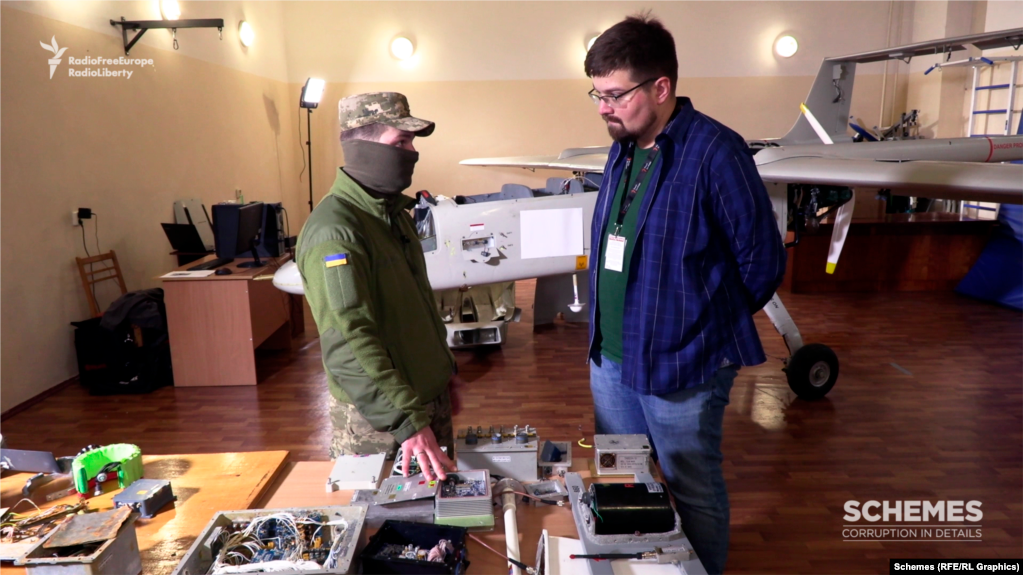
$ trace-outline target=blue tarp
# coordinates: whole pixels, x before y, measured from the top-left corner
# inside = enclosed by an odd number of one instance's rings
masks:
[[[999,217],[1001,225],[990,240],[975,264],[956,288],[958,293],[1023,311],[1023,206],[1015,205],[1002,205]]]
[[[998,220],[1000,225],[973,267],[956,288],[958,293],[1023,311],[1023,206],[1003,204],[1000,209]],[[1022,116],[1016,134],[1023,134],[1023,118]]]

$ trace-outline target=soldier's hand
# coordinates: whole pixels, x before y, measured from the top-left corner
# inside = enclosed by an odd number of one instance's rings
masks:
[[[402,443],[403,458],[402,463],[403,473],[407,478],[411,455],[415,455],[421,470],[427,480],[439,479],[443,480],[447,478],[446,471],[455,471],[455,464],[442,452],[430,427],[425,427]]]

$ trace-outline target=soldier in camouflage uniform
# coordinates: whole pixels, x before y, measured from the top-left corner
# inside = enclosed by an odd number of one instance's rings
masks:
[[[330,394],[330,409],[333,432],[330,456],[386,452],[392,456],[399,443],[403,448],[403,469],[409,469],[409,457],[415,455],[429,479],[455,467],[438,446],[443,445],[453,454],[452,407],[448,384],[455,379],[456,362],[447,346],[445,328],[435,308],[424,257],[409,210],[416,200],[400,193],[409,186],[418,154],[412,144],[414,137],[431,135],[435,124],[411,116],[406,98],[398,93],[372,93],[347,97],[338,102],[344,162],[330,191],[314,210],[299,235],[296,260],[319,333]]]

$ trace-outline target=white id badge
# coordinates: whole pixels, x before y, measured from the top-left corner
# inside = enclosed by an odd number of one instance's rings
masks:
[[[608,241],[606,246],[605,261],[605,269],[619,272],[623,272],[623,265],[626,242],[626,238],[612,234],[608,236]]]

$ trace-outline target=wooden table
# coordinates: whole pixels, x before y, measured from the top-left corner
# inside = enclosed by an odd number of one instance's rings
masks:
[[[262,260],[269,264],[258,268],[241,268],[237,265],[252,259],[240,259],[221,267],[232,270],[232,274],[184,279],[162,278],[165,298],[175,386],[214,386],[257,385],[255,349],[291,349],[292,323],[302,321],[302,307],[295,305],[292,296],[274,287],[270,279],[255,279],[272,275],[290,256]],[[194,263],[172,270],[184,271]],[[216,258],[212,255],[200,260],[204,262]]]
[[[299,462],[288,464],[276,482],[266,491],[266,495],[258,502],[257,508],[268,508],[305,507],[349,504],[354,491],[338,491],[326,494],[325,487],[326,480],[333,466],[333,462]],[[550,535],[578,539],[578,534],[570,508],[545,505],[535,507],[530,504],[519,503],[517,513],[521,560],[528,565],[534,565],[539,541],[543,529],[547,529]],[[507,573],[507,564],[504,559],[470,539],[468,543],[471,574],[494,574]],[[506,552],[503,517],[499,508],[495,508],[495,529],[491,532],[478,532],[472,533],[502,553]],[[573,466],[569,471],[579,473],[587,486],[593,481],[592,459],[573,458]],[[632,476],[624,477],[601,477],[599,482],[610,483],[621,483],[633,481]]]
[[[246,509],[259,500],[281,471],[288,451],[262,452],[143,456],[145,478],[170,480],[177,500],[173,508],[166,507],[151,519],[140,519],[135,523],[144,575],[170,574],[216,511]],[[30,474],[14,474],[4,477],[0,485],[0,505],[7,508],[21,499],[21,489]],[[100,510],[112,509],[112,497],[121,491],[112,481],[114,488],[101,496],[88,499],[90,508]],[[1,575],[24,574],[25,569],[6,565],[0,568]],[[46,506],[77,502],[77,494],[54,501]],[[24,502],[16,511],[24,512],[30,507]]]

